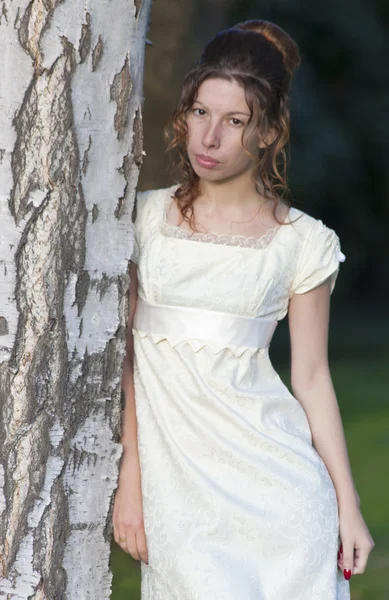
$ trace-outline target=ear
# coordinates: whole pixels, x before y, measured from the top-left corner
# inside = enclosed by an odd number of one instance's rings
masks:
[[[276,138],[277,132],[275,129],[271,129],[266,135],[264,138],[262,138],[258,146],[260,148],[265,148],[271,145],[275,139]]]

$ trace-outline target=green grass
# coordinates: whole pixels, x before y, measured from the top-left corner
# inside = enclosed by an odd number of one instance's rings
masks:
[[[354,480],[361,500],[361,510],[375,543],[365,574],[351,577],[352,600],[389,600],[389,479],[388,474],[389,452],[389,355],[372,358],[367,351],[363,359],[356,357],[351,361],[339,360],[331,365],[331,371],[342,415]],[[111,566],[113,573],[113,581],[112,600],[140,600],[140,562],[134,560],[113,542]],[[278,369],[284,381],[288,384],[288,373],[286,369]]]
[[[121,548],[112,540],[111,561],[111,567],[113,574],[113,576],[111,600],[140,600],[140,561],[135,560],[128,554],[121,550]]]

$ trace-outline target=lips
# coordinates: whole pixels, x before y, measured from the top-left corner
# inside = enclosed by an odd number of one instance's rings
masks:
[[[220,163],[216,160],[210,157],[205,155],[197,154],[196,157],[197,162],[202,166],[208,167],[213,167]]]
[[[220,162],[216,160],[209,156],[199,154],[195,155],[204,161],[213,163],[217,163]]]

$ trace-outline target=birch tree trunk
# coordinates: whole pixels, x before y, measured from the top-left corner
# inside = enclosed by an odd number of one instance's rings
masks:
[[[119,441],[121,413],[121,368],[124,355],[129,286],[128,265],[133,245],[131,215],[142,156],[142,122],[144,49],[152,0],[13,0],[0,2],[0,407],[0,596],[8,599],[97,600],[109,598],[112,576],[109,568],[112,498],[116,485],[121,448]]]

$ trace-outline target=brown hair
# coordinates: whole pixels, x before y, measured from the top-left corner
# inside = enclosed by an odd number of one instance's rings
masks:
[[[288,160],[286,148],[290,135],[290,119],[289,92],[293,75],[301,60],[298,46],[284,30],[275,24],[264,20],[249,20],[217,33],[206,45],[199,62],[185,77],[180,99],[164,132],[165,137],[168,142],[167,151],[176,149],[178,153],[178,165],[182,174],[179,186],[174,195],[177,200],[183,219],[188,220],[186,213],[190,212],[189,223],[193,231],[193,202],[200,192],[199,177],[193,170],[186,151],[186,142],[188,130],[185,117],[196,99],[200,85],[208,78],[221,78],[236,82],[244,87],[246,101],[252,115],[243,130],[242,139],[243,148],[256,163],[256,186],[261,188],[261,194],[276,201],[273,213],[279,223],[275,213],[280,196],[291,206],[290,194],[286,178],[286,168]],[[253,155],[245,145],[246,135],[251,135],[256,129],[261,139],[265,141],[266,147],[258,149],[258,155]],[[265,138],[268,131],[274,131],[274,136],[270,144],[266,144]]]

